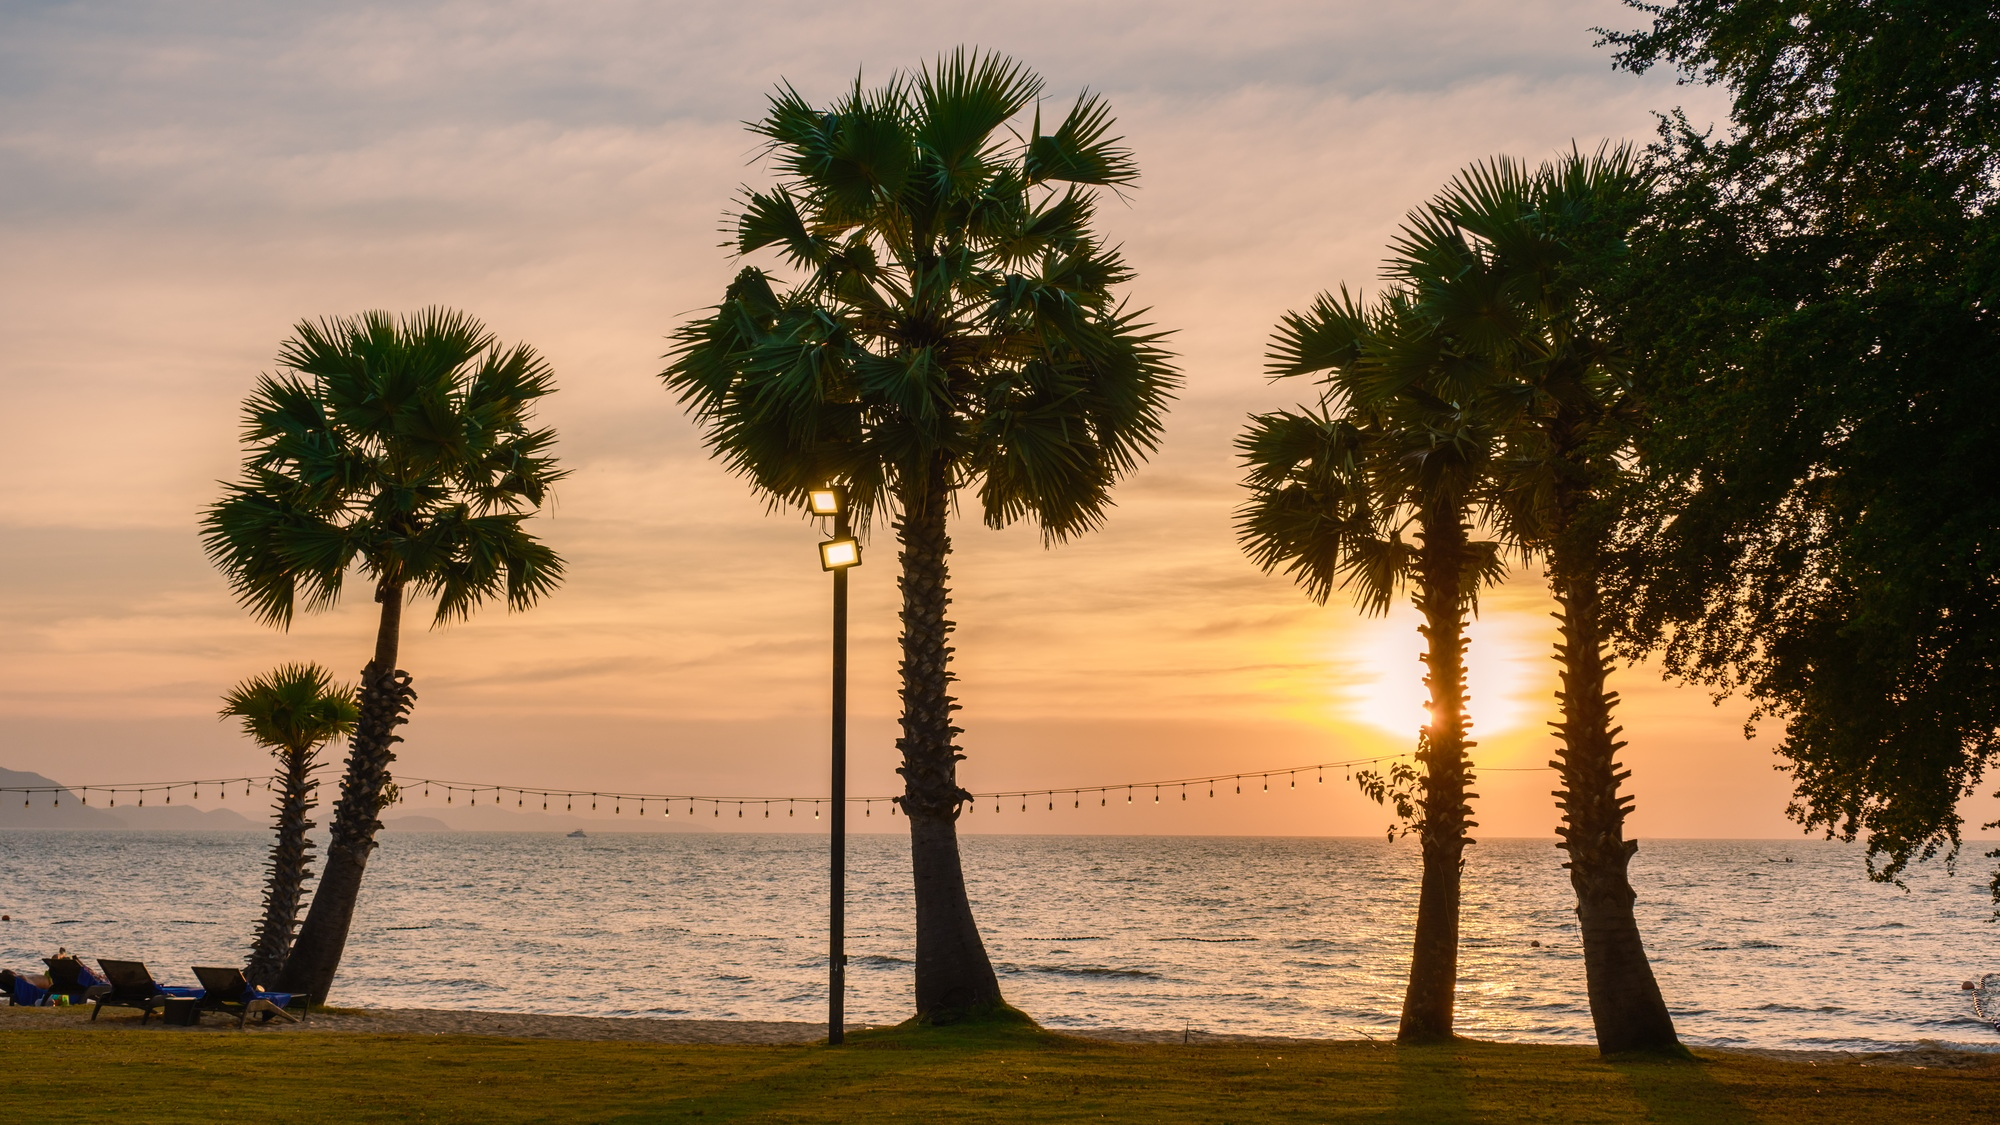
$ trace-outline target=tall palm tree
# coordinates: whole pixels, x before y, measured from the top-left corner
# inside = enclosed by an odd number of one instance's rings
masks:
[[[334,739],[352,734],[359,712],[352,686],[334,684],[330,674],[317,664],[290,664],[236,685],[224,698],[221,716],[240,718],[243,732],[276,757],[280,773],[274,820],[275,837],[268,862],[265,907],[245,973],[260,988],[275,985],[291,947],[304,886],[311,873],[310,810],[317,805],[313,798],[320,751]]]
[[[1557,725],[1562,825],[1558,831],[1577,901],[1590,1003],[1599,1046],[1605,1053],[1682,1050],[1637,928],[1628,862],[1639,846],[1623,834],[1632,799],[1619,790],[1629,774],[1617,759],[1622,728],[1612,725],[1617,693],[1608,691],[1610,630],[1600,584],[1614,511],[1607,497],[1621,478],[1640,418],[1616,324],[1588,282],[1613,267],[1651,189],[1628,147],[1571,154],[1534,170],[1505,158],[1473,166],[1456,178],[1428,209],[1423,227],[1400,242],[1392,268],[1441,331],[1470,342],[1510,387],[1499,397],[1508,404],[1500,511],[1513,534],[1543,559],[1558,608],[1561,720]]]
[[[564,475],[552,458],[553,430],[532,427],[533,405],[555,387],[549,366],[525,345],[503,348],[479,322],[457,311],[434,308],[400,318],[381,312],[298,324],[279,354],[281,374],[262,376],[244,406],[244,476],[204,513],[201,532],[210,560],[227,576],[240,601],[262,622],[287,628],[301,601],[308,611],[330,609],[339,599],[348,570],[357,569],[381,608],[373,657],[362,671],[359,710],[320,884],[281,977],[281,987],[324,1001],[339,963],[390,781],[396,735],[415,699],[409,675],[397,667],[404,604],[411,594],[436,597],[435,626],[463,618],[489,599],[504,597],[510,609],[525,610],[557,585],[563,572],[559,557],[521,526],[548,499],[550,487]]]
[[[757,266],[742,268],[713,313],[681,327],[663,379],[698,418],[716,455],[782,506],[801,507],[809,488],[843,482],[860,525],[888,518],[900,543],[903,811],[909,819],[916,904],[917,1018],[939,1023],[998,1009],[1003,1002],[964,887],[955,823],[968,794],[958,783],[950,656],[948,515],[962,490],[971,490],[989,527],[1032,518],[1051,545],[1094,528],[1106,517],[1112,486],[1155,448],[1177,377],[1155,334],[1113,296],[1132,273],[1092,230],[1096,188],[1130,185],[1137,171],[1102,100],[1083,93],[1052,132],[1044,132],[1037,101],[1042,81],[1010,58],[962,50],[870,90],[857,83],[829,108],[815,107],[786,85],[752,129],[766,139],[781,178],[771,189],[746,192],[735,226],[739,255],[770,249],[799,277],[787,287]]]
[[[1317,410],[1257,415],[1239,442],[1251,497],[1238,511],[1238,534],[1247,552],[1267,573],[1282,568],[1322,605],[1335,588],[1350,589],[1365,612],[1382,613],[1406,584],[1422,617],[1430,720],[1420,729],[1417,756],[1422,772],[1364,773],[1362,786],[1379,800],[1391,794],[1421,844],[1422,876],[1410,974],[1398,1035],[1403,1042],[1436,1042],[1453,1036],[1463,849],[1472,842],[1469,718],[1465,685],[1466,618],[1476,610],[1478,589],[1503,575],[1498,543],[1472,539],[1473,517],[1490,502],[1493,437],[1484,418],[1488,387],[1481,367],[1462,363],[1452,342],[1423,321],[1406,291],[1391,290],[1368,309],[1346,294],[1322,296],[1307,314],[1288,313],[1278,331],[1267,368],[1274,377],[1318,375],[1325,387]],[[1414,528],[1414,547],[1402,538]]]

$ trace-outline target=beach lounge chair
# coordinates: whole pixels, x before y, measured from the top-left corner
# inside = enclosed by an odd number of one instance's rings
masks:
[[[309,1011],[307,995],[277,992],[260,989],[250,984],[240,968],[228,968],[195,966],[193,971],[202,985],[201,1011],[236,1012],[238,1027],[243,1027],[250,1013],[260,1014],[260,1022],[267,1022],[276,1015],[297,1023],[301,1019],[285,1009],[295,1004]]]
[[[142,1009],[142,1025],[171,998],[199,998],[201,989],[178,986],[163,986],[154,981],[146,965],[139,961],[99,960],[109,985],[101,989],[93,989],[90,998],[96,1005],[90,1018],[95,1022],[105,1005]]]
[[[58,956],[44,959],[51,981],[50,993],[66,996],[72,1004],[87,1002],[95,990],[108,989],[108,984],[85,966],[78,958],[71,956]]]

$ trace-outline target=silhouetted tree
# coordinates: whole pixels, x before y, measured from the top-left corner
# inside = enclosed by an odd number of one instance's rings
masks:
[[[563,475],[550,453],[555,433],[531,427],[534,402],[555,389],[549,366],[524,344],[503,349],[479,322],[458,311],[434,308],[399,319],[380,312],[299,324],[279,354],[283,374],[262,376],[244,407],[244,476],[204,515],[202,535],[208,554],[255,617],[287,627],[301,599],[308,610],[332,608],[352,567],[369,582],[380,611],[374,656],[362,672],[357,726],[350,748],[321,882],[281,978],[281,987],[324,1001],[338,967],[390,780],[396,734],[415,699],[408,674],[397,668],[402,610],[410,593],[436,597],[435,625],[463,618],[490,598],[504,597],[510,609],[524,610],[554,588],[563,573],[560,559],[522,527]]]
[[[239,718],[245,734],[272,753],[279,766],[279,783],[274,808],[274,840],[267,865],[265,905],[245,974],[258,987],[271,987],[277,980],[291,947],[304,886],[311,874],[310,810],[317,805],[313,797],[319,752],[334,739],[351,734],[359,714],[353,687],[334,684],[328,671],[315,664],[292,664],[240,683],[225,696],[221,716]]]
[[[1246,551],[1267,573],[1282,568],[1322,604],[1335,588],[1350,588],[1366,612],[1383,613],[1406,583],[1421,615],[1430,716],[1418,735],[1419,775],[1405,766],[1361,773],[1363,789],[1379,801],[1391,798],[1422,846],[1422,875],[1411,969],[1398,1036],[1404,1042],[1434,1042],[1453,1037],[1463,853],[1472,821],[1464,631],[1480,586],[1503,575],[1498,543],[1472,539],[1474,515],[1494,501],[1491,473],[1495,436],[1488,414],[1491,371],[1459,360],[1454,344],[1421,316],[1408,290],[1395,287],[1367,308],[1346,294],[1322,296],[1306,314],[1287,313],[1274,341],[1268,369],[1274,377],[1318,375],[1325,389],[1316,410],[1257,415],[1239,442],[1252,498],[1238,510],[1237,531]],[[1405,543],[1402,532],[1413,527],[1417,543]]]
[[[718,457],[781,505],[802,506],[808,488],[844,482],[859,523],[889,517],[900,542],[903,811],[909,816],[916,906],[916,1003],[918,1018],[937,1023],[999,1008],[1002,998],[966,894],[954,822],[969,794],[959,786],[950,672],[947,517],[961,490],[971,490],[989,527],[1032,518],[1052,544],[1093,529],[1104,519],[1113,485],[1155,447],[1177,377],[1158,341],[1113,295],[1132,273],[1092,230],[1096,187],[1132,184],[1137,171],[1101,99],[1081,95],[1052,132],[1020,118],[1036,105],[1042,82],[1010,58],[962,51],[819,108],[786,85],[753,129],[766,139],[782,178],[772,189],[746,192],[735,230],[739,254],[771,249],[801,276],[787,288],[756,266],[742,269],[713,313],[680,328],[664,381],[699,418]]]
[[[1696,1],[1637,5],[1652,26],[1608,36],[1626,70],[1667,67],[1689,82],[1724,86],[1733,98],[1725,129],[1700,132],[1672,114],[1652,155],[1665,185],[1657,215],[1640,232],[1621,313],[1639,356],[1638,384],[1656,418],[1648,436],[1612,600],[1633,650],[1662,645],[1668,668],[1685,679],[1744,692],[1784,727],[1779,749],[1796,781],[1795,818],[1844,839],[1866,836],[1872,873],[1893,880],[1910,861],[1959,848],[1960,810],[2000,752],[2000,429],[2000,53],[2000,23],[1989,4],[1920,0],[1889,4]]]
[[[1639,845],[1622,833],[1632,798],[1621,793],[1620,729],[1612,724],[1617,694],[1607,690],[1611,618],[1601,588],[1610,531],[1643,415],[1631,391],[1629,356],[1618,326],[1592,282],[1624,260],[1627,237],[1650,203],[1650,186],[1628,148],[1568,156],[1534,169],[1504,158],[1474,165],[1454,179],[1397,245],[1389,272],[1411,288],[1421,317],[1460,345],[1464,361],[1492,369],[1492,422],[1503,438],[1496,470],[1496,514],[1517,544],[1545,561],[1561,636],[1555,651],[1562,670],[1557,758],[1563,823],[1558,832],[1577,901],[1591,1011],[1601,1051],[1680,1051],[1680,1045],[1637,928],[1628,861]]]

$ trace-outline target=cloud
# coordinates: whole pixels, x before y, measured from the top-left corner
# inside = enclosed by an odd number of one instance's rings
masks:
[[[719,229],[738,186],[766,178],[743,122],[781,80],[818,99],[966,42],[1007,51],[1041,72],[1058,107],[1086,85],[1108,97],[1145,172],[1138,190],[1103,207],[1103,223],[1139,271],[1131,293],[1172,336],[1188,381],[1159,455],[1122,490],[1106,530],[1051,551],[1026,527],[995,533],[961,520],[954,563],[960,690],[970,732],[1092,723],[1236,724],[1197,746],[1228,769],[1284,725],[1284,745],[1338,728],[1329,685],[1372,635],[1344,603],[1318,608],[1241,558],[1229,523],[1239,474],[1230,445],[1245,412],[1295,402],[1303,389],[1265,382],[1261,354],[1276,316],[1337,283],[1372,285],[1386,239],[1408,209],[1471,159],[1649,134],[1652,110],[1707,94],[1613,72],[1590,27],[1635,22],[1610,0],[1520,3],[1016,3],[342,3],[311,6],[184,2],[12,5],[0,18],[0,395],[11,486],[0,498],[0,717],[33,722],[38,739],[72,724],[64,755],[95,774],[154,767],[120,724],[185,723],[190,761],[235,745],[205,724],[223,687],[284,658],[358,669],[373,629],[365,598],[279,633],[248,622],[200,557],[193,521],[235,469],[238,402],[300,317],[452,303],[549,356],[563,389],[543,409],[574,472],[539,530],[570,560],[565,588],[528,615],[493,613],[407,643],[422,702],[408,751],[516,773],[560,756],[583,769],[638,769],[646,729],[676,731],[676,764],[715,758],[716,783],[764,790],[792,758],[738,752],[744,730],[769,747],[816,727],[825,692],[826,592],[806,523],[775,515],[704,455],[697,432],[655,379],[674,324],[715,300],[732,269]],[[881,536],[855,580],[854,703],[884,764],[897,706],[894,547]],[[1543,595],[1528,581],[1488,608],[1530,632],[1545,628]],[[1002,756],[1040,735],[995,737]]]

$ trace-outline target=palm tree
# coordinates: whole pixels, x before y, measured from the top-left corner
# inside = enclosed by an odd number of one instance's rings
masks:
[[[1348,295],[1322,295],[1307,314],[1288,313],[1276,336],[1268,369],[1274,377],[1321,375],[1324,389],[1318,409],[1256,416],[1239,442],[1252,498],[1238,510],[1238,532],[1247,552],[1267,573],[1282,568],[1322,605],[1335,588],[1350,589],[1366,613],[1385,613],[1395,593],[1407,583],[1421,615],[1430,718],[1418,735],[1420,776],[1404,767],[1387,775],[1365,770],[1362,787],[1379,801],[1391,796],[1421,845],[1422,877],[1410,975],[1398,1040],[1431,1043],[1453,1037],[1462,858],[1473,822],[1465,677],[1466,617],[1477,609],[1477,589],[1503,575],[1498,544],[1470,538],[1475,511],[1489,503],[1493,438],[1484,419],[1486,385],[1481,367],[1462,363],[1452,342],[1423,321],[1406,291],[1392,290],[1367,309]],[[1413,526],[1417,543],[1406,544],[1401,534]]]
[[[388,768],[414,696],[409,675],[397,667],[404,602],[410,594],[436,597],[435,626],[466,617],[487,599],[504,597],[510,609],[523,611],[556,586],[563,572],[560,559],[522,527],[563,475],[550,454],[554,431],[531,427],[534,403],[555,388],[549,366],[524,344],[504,349],[480,323],[460,312],[435,308],[400,318],[380,312],[299,324],[279,354],[283,374],[262,376],[244,407],[244,475],[203,516],[205,550],[247,608],[265,623],[287,627],[301,601],[308,611],[329,609],[339,600],[350,567],[369,583],[380,610],[374,655],[361,674],[359,709],[319,889],[281,976],[281,987],[324,1001],[338,966],[390,783]]]
[[[332,739],[352,734],[359,713],[353,687],[333,684],[330,674],[317,664],[290,664],[238,684],[224,698],[221,716],[240,718],[244,733],[271,752],[280,766],[280,784],[275,807],[275,836],[269,861],[264,915],[258,927],[245,975],[255,984],[267,988],[276,983],[291,947],[304,885],[311,873],[310,810],[316,806],[313,796],[319,753]]]
[[[824,110],[782,86],[753,130],[766,139],[781,181],[766,191],[747,191],[735,228],[739,255],[771,248],[800,277],[787,288],[756,266],[743,268],[712,313],[679,329],[664,380],[698,418],[715,453],[780,506],[801,507],[809,488],[844,483],[859,524],[890,519],[900,545],[903,811],[909,819],[916,904],[916,1006],[918,1019],[939,1023],[999,1009],[1003,1002],[964,887],[955,822],[969,794],[958,785],[951,664],[947,517],[962,490],[971,490],[989,527],[1032,518],[1052,546],[1103,521],[1113,485],[1155,448],[1177,377],[1158,341],[1112,294],[1132,273],[1092,230],[1096,188],[1130,185],[1137,171],[1101,99],[1081,94],[1052,133],[1019,118],[1037,103],[1042,81],[1007,57],[962,50],[870,90],[859,83]]]
[[[1509,385],[1503,476],[1507,477],[1499,508],[1514,535],[1545,560],[1561,631],[1555,654],[1563,669],[1557,759],[1563,824],[1558,831],[1577,901],[1589,996],[1599,1048],[1606,1053],[1682,1050],[1638,930],[1628,864],[1638,845],[1622,833],[1632,798],[1619,792],[1628,775],[1617,758],[1621,728],[1612,725],[1617,693],[1608,691],[1610,625],[1600,589],[1610,525],[1617,515],[1606,497],[1621,478],[1639,419],[1616,326],[1587,281],[1613,267],[1651,191],[1628,147],[1568,156],[1534,170],[1504,158],[1468,168],[1432,203],[1424,229],[1401,243],[1391,271],[1416,293],[1419,306],[1444,332],[1471,342]]]

